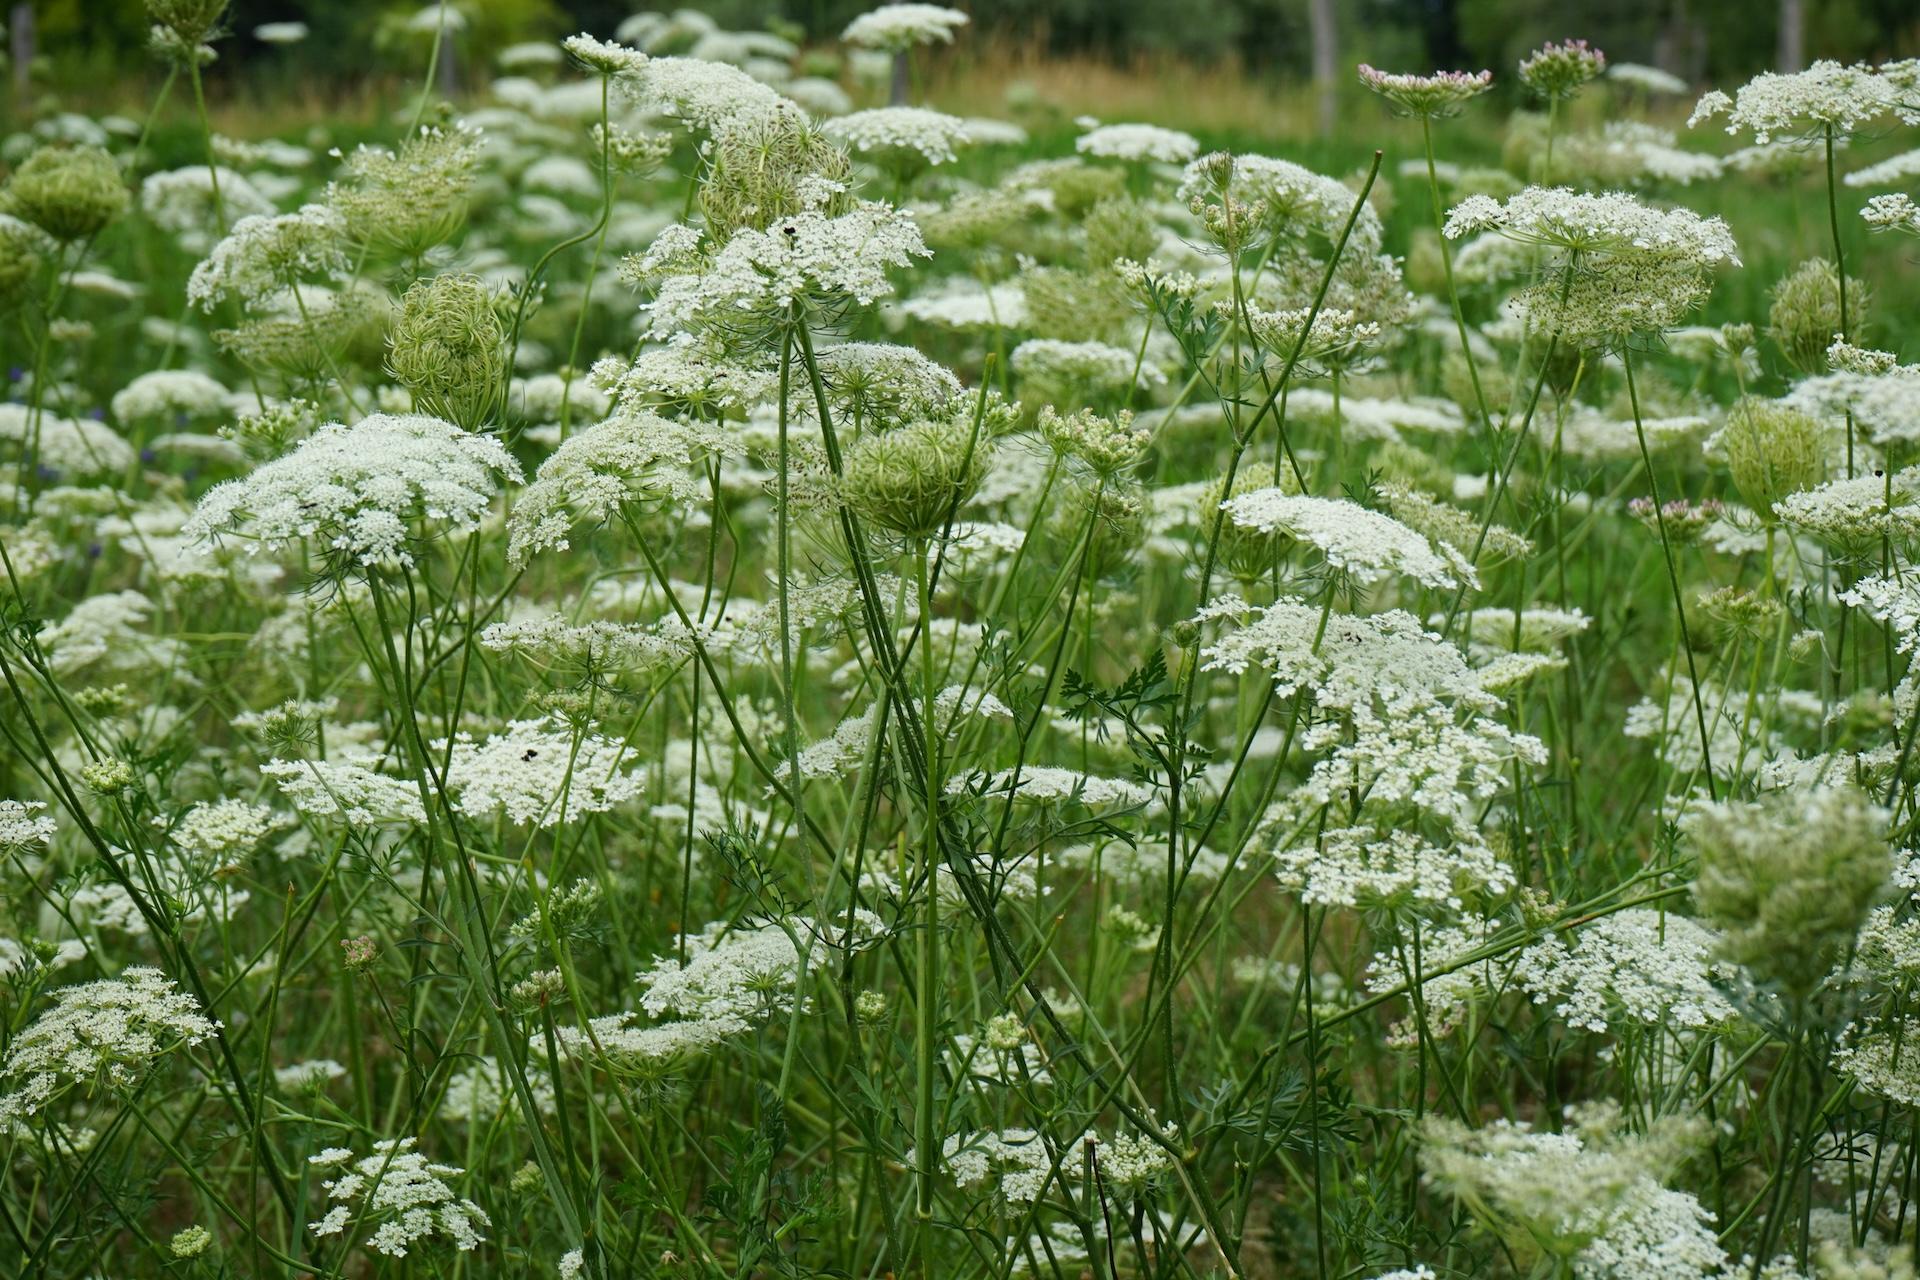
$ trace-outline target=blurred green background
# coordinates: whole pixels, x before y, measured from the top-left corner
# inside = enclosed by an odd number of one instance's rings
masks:
[[[1506,67],[1544,40],[1583,36],[1617,60],[1654,63],[1696,82],[1740,78],[1783,62],[1782,24],[1799,18],[1801,58],[1880,59],[1920,54],[1920,4],[1913,0],[1622,0],[1585,4],[1527,0],[960,0],[974,25],[953,58],[1091,57],[1123,65],[1149,58],[1230,64],[1265,79],[1305,79],[1312,74],[1314,9],[1333,23],[1340,63],[1367,61],[1408,69]],[[339,90],[410,67],[419,39],[401,30],[421,5],[387,0],[236,0],[211,82],[309,80]],[[830,39],[869,4],[856,0],[726,0],[692,5],[637,5],[621,0],[463,0],[468,26],[458,42],[462,71],[479,76],[493,51],[513,41],[555,37],[581,29],[607,35],[638,9],[698,8],[733,30],[778,26],[809,39]],[[32,3],[42,61],[36,76],[55,91],[112,83],[102,77],[149,74],[143,48],[147,24],[141,0],[42,0]],[[297,45],[275,48],[252,38],[259,23],[305,22],[312,35]]]

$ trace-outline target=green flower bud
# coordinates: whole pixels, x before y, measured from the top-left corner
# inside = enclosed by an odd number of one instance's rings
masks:
[[[465,275],[444,275],[416,282],[404,296],[400,315],[390,335],[387,368],[391,375],[411,391],[420,410],[443,418],[474,431],[498,415],[505,392],[507,368],[506,332],[495,305],[495,295],[481,279]]]
[[[1768,318],[1768,334],[1794,368],[1804,373],[1825,369],[1827,351],[1842,328],[1839,295],[1839,275],[1831,261],[1819,257],[1804,262],[1774,287]],[[1848,279],[1849,338],[1857,335],[1870,304],[1870,292],[1862,280]]]
[[[775,221],[815,207],[833,217],[849,209],[852,163],[846,152],[800,112],[783,109],[752,115],[714,137],[698,192],[710,234],[721,242],[743,227],[765,229]]]
[[[985,438],[975,440],[970,415],[953,420],[920,422],[896,430],[866,435],[846,452],[840,486],[843,499],[857,512],[880,527],[910,538],[926,538],[940,531],[953,511],[976,490],[986,471],[992,446]]]
[[[1774,984],[1796,1000],[1810,995],[1851,943],[1866,912],[1890,874],[1890,857],[1885,838],[1886,813],[1853,787],[1772,793],[1757,801],[1700,805],[1685,821],[1700,861],[1693,895],[1702,915],[1722,932],[1722,955],[1746,967],[1757,981]]]
[[[127,209],[130,198],[115,161],[104,149],[90,147],[44,148],[31,154],[12,175],[2,192],[5,210],[37,226],[58,241],[68,243],[91,238]]]
[[[35,226],[9,214],[0,213],[0,312],[6,312],[26,298],[32,281],[45,255],[54,248],[53,241]]]
[[[1762,522],[1770,524],[1777,520],[1773,506],[1785,497],[1818,484],[1824,467],[1820,425],[1811,417],[1772,401],[1750,398],[1737,403],[1729,413],[1720,438],[1732,477],[1744,500]]]
[[[178,37],[179,41],[188,46],[200,45],[216,35],[222,17],[227,7],[228,0],[147,0],[146,6],[148,14],[153,23]]]
[[[203,1226],[195,1225],[184,1229],[173,1236],[170,1243],[170,1251],[174,1257],[182,1259],[194,1258],[207,1250],[213,1242],[212,1234]]]

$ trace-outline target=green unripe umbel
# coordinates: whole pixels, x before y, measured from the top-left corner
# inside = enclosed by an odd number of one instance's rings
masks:
[[[1768,334],[1791,364],[1803,374],[1825,369],[1827,350],[1842,330],[1838,273],[1832,261],[1816,257],[1801,264],[1774,287],[1768,318]],[[1847,330],[1850,338],[1858,332],[1870,304],[1870,292],[1861,280],[1848,278]]]
[[[1763,523],[1775,523],[1774,505],[1789,495],[1818,485],[1823,471],[1822,429],[1817,421],[1807,415],[1772,401],[1750,398],[1737,403],[1729,413],[1721,437],[1731,475],[1744,500]]]
[[[878,526],[909,538],[925,538],[938,533],[953,511],[976,490],[985,473],[991,450],[987,439],[975,440],[970,415],[951,420],[919,422],[896,430],[867,434],[847,451],[840,483],[844,499],[854,510]]]
[[[1685,821],[1700,861],[1693,894],[1703,917],[1722,931],[1722,955],[1746,967],[1756,980],[1775,985],[1795,999],[1803,999],[1821,982],[1854,939],[1865,913],[1888,879],[1891,859],[1885,837],[1886,813],[1851,786],[1771,793],[1758,802],[1729,802],[1700,806]]]
[[[743,227],[763,229],[812,205],[834,215],[849,208],[852,163],[845,151],[798,111],[781,109],[754,115],[726,129],[714,137],[698,192],[712,235],[721,241]]]
[[[388,371],[413,393],[418,408],[474,431],[497,415],[506,385],[506,334],[489,287],[475,276],[445,275],[416,282],[405,294],[400,315],[389,338]]]
[[[27,158],[9,179],[4,190],[4,209],[43,230],[59,242],[70,243],[93,237],[128,208],[130,198],[120,172],[112,157],[102,148],[87,146],[71,148],[43,148]]]
[[[166,29],[188,47],[199,46],[215,34],[229,0],[147,0],[146,6],[151,22]]]
[[[0,214],[0,314],[8,311],[25,297],[34,276],[46,253],[52,251],[53,245],[46,235],[30,223],[8,214]]]

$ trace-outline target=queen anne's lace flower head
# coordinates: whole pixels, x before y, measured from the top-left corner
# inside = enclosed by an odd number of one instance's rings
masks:
[[[1831,60],[1819,60],[1802,72],[1765,72],[1752,79],[1733,97],[1715,89],[1702,97],[1688,121],[1689,127],[1724,113],[1729,135],[1751,130],[1757,143],[1767,145],[1775,134],[1820,133],[1830,130],[1839,135],[1849,134],[1895,108],[1896,94],[1887,80],[1865,65],[1848,66]]]
[[[1149,124],[1121,123],[1094,127],[1076,141],[1076,150],[1084,155],[1138,162],[1182,164],[1193,159],[1200,152],[1197,140],[1187,133]]]
[[[11,1088],[0,1100],[0,1124],[11,1125],[34,1116],[68,1087],[104,1083],[121,1090],[137,1083],[150,1065],[171,1050],[201,1044],[217,1031],[193,997],[177,990],[171,978],[154,968],[131,968],[118,978],[62,988],[54,993],[54,1005],[14,1038],[0,1067],[0,1076]]]
[[[1472,73],[1461,71],[1437,71],[1429,75],[1385,73],[1367,64],[1361,64],[1358,70],[1359,79],[1365,87],[1380,95],[1402,112],[1415,117],[1442,118],[1458,114],[1468,101],[1492,88],[1493,76],[1489,70]]]
[[[520,469],[498,440],[465,432],[443,420],[424,416],[373,414],[350,426],[327,423],[285,457],[266,464],[248,476],[218,485],[204,496],[184,532],[196,540],[242,537],[258,549],[272,550],[310,537],[363,567],[385,562],[412,563],[409,545],[420,522],[466,531],[479,526],[503,480],[519,481]]]
[[[1461,554],[1445,543],[1436,548],[1427,538],[1391,517],[1362,507],[1352,501],[1291,493],[1281,488],[1266,488],[1226,501],[1222,507],[1236,526],[1266,534],[1279,534],[1316,547],[1331,566],[1349,574],[1359,583],[1369,584],[1399,573],[1433,589],[1451,589],[1463,582],[1477,586],[1477,575]]]
[[[549,828],[583,814],[604,812],[638,797],[643,780],[634,755],[620,742],[592,732],[576,732],[552,719],[513,721],[506,728],[479,741],[465,733],[431,744],[436,756],[445,754],[447,787],[459,811],[476,817],[499,813],[515,824]]]
[[[321,1170],[344,1170],[322,1184],[334,1206],[310,1228],[317,1237],[340,1234],[354,1224],[373,1228],[367,1242],[377,1252],[390,1257],[406,1257],[412,1248],[439,1235],[463,1253],[484,1243],[479,1229],[492,1225],[486,1213],[471,1200],[458,1197],[447,1180],[462,1175],[461,1168],[434,1163],[415,1149],[417,1138],[375,1142],[371,1155],[355,1160],[351,1149],[333,1148],[309,1158],[309,1164]]]
[[[1562,100],[1572,96],[1581,86],[1601,75],[1607,67],[1606,55],[1585,41],[1576,39],[1557,44],[1547,43],[1519,63],[1519,78],[1531,91],[1544,98]]]
[[[919,107],[891,106],[860,111],[830,119],[823,127],[827,135],[845,143],[855,152],[884,162],[890,154],[911,153],[928,165],[953,163],[958,149],[972,142],[967,121],[945,113]]]
[[[849,44],[892,52],[900,52],[917,45],[952,42],[954,31],[970,22],[966,14],[953,8],[925,3],[895,3],[883,5],[856,18],[842,32],[842,39]]]
[[[517,565],[541,550],[566,549],[572,528],[579,523],[600,523],[616,515],[623,504],[648,500],[686,501],[703,493],[703,479],[697,464],[709,456],[726,453],[731,447],[727,436],[715,426],[668,419],[647,410],[619,414],[569,437],[541,466],[534,480],[520,495],[508,517],[508,558]]]

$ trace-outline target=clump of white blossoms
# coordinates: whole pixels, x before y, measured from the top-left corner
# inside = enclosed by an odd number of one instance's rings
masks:
[[[176,416],[188,418],[211,418],[227,413],[230,403],[230,394],[226,386],[204,372],[184,370],[151,370],[135,378],[112,397],[111,406],[113,418],[123,424],[144,421],[170,420]]]
[[[1766,72],[1754,77],[1732,97],[1717,89],[1701,97],[1688,121],[1689,127],[1724,114],[1727,119],[1726,130],[1730,135],[1750,130],[1758,144],[1767,144],[1775,134],[1823,133],[1850,134],[1894,109],[1897,98],[1892,85],[1870,67],[1819,59],[1804,71],[1784,73]]]
[[[447,786],[459,811],[476,817],[498,812],[515,824],[550,828],[582,814],[604,812],[638,797],[643,780],[632,752],[622,743],[595,733],[575,732],[552,718],[511,722],[506,728],[479,741],[464,733],[431,744],[435,756],[445,755]]]
[[[504,481],[519,482],[520,467],[497,439],[466,432],[441,419],[415,415],[371,414],[353,425],[325,424],[286,456],[208,491],[182,532],[200,542],[232,537],[248,541],[250,550],[273,550],[311,538],[361,566],[414,562],[410,547],[416,528],[431,525],[466,531],[478,527]]]
[[[1713,959],[1719,940],[1713,931],[1692,918],[1650,909],[1632,909],[1609,915],[1580,928],[1571,945],[1556,935],[1523,951],[1516,969],[1520,985],[1540,1004],[1554,1002],[1555,1012],[1573,1026],[1604,1034],[1616,1019],[1651,1027],[1665,1024],[1694,1030],[1716,1026],[1733,1019],[1736,1010],[1714,984],[1714,976],[1731,977],[1736,970]]]
[[[1542,1255],[1571,1261],[1598,1241],[1620,1229],[1629,1217],[1653,1207],[1663,1180],[1690,1154],[1700,1135],[1698,1123],[1673,1117],[1655,1121],[1644,1133],[1627,1132],[1618,1106],[1610,1103],[1570,1108],[1567,1132],[1540,1132],[1527,1124],[1502,1121],[1474,1130],[1450,1119],[1431,1119],[1425,1127],[1421,1160],[1430,1186],[1455,1200],[1524,1255]]]
[[[1470,100],[1486,92],[1492,87],[1493,77],[1490,69],[1474,73],[1459,71],[1437,71],[1428,75],[1383,72],[1363,62],[1358,68],[1359,79],[1365,87],[1380,95],[1401,112],[1419,118],[1444,118],[1458,114]]]
[[[837,216],[810,207],[763,229],[743,227],[718,248],[703,246],[699,231],[675,226],[662,233],[648,252],[622,266],[625,275],[655,290],[649,309],[649,330],[660,338],[711,328],[751,327],[785,319],[808,307],[835,307],[851,301],[865,306],[894,293],[889,273],[930,254],[911,215],[888,205],[863,201]]]
[[[273,760],[260,765],[261,775],[276,784],[284,798],[298,811],[313,817],[338,818],[353,826],[364,827],[386,822],[423,823],[427,820],[416,784],[380,772],[377,757],[364,756],[337,760]]]
[[[187,287],[187,299],[209,313],[231,298],[246,306],[264,302],[284,289],[297,288],[304,281],[326,281],[345,274],[349,265],[346,250],[346,220],[333,207],[310,203],[294,213],[275,216],[251,216],[240,220],[194,270]]]
[[[485,1243],[479,1229],[492,1225],[488,1216],[475,1202],[457,1196],[447,1180],[463,1174],[459,1167],[433,1163],[415,1149],[417,1138],[376,1141],[371,1155],[357,1159],[349,1148],[332,1148],[309,1158],[309,1164],[319,1170],[344,1170],[322,1184],[334,1206],[310,1228],[316,1236],[334,1236],[350,1229],[372,1229],[367,1244],[387,1257],[407,1257],[411,1248],[440,1235],[462,1253]]]
[[[937,43],[951,43],[955,31],[971,21],[965,13],[949,7],[923,3],[897,3],[883,5],[853,19],[842,33],[842,40],[851,45],[898,53],[916,46]]]
[[[1450,212],[1443,231],[1449,240],[1492,231],[1519,243],[1548,249],[1551,259],[1536,280],[1519,291],[1516,301],[1528,318],[1565,341],[1580,342],[1669,327],[1706,298],[1709,271],[1722,265],[1740,265],[1737,248],[1726,222],[1682,209],[1660,210],[1624,193],[1583,194],[1562,188],[1529,187],[1502,202],[1485,195],[1470,196]]]
[[[704,490],[701,462],[734,451],[727,434],[713,424],[666,418],[645,409],[620,413],[571,436],[542,463],[533,481],[519,496],[508,517],[508,559],[518,565],[536,552],[567,549],[572,529],[580,523],[597,524],[618,515],[625,505],[646,501],[685,502],[699,497]]]
[[[617,82],[624,93],[645,108],[673,117],[694,128],[712,131],[738,121],[749,120],[792,105],[777,92],[741,70],[724,63],[689,57],[657,57],[649,59],[635,74],[618,76]]]
[[[11,1126],[39,1113],[64,1091],[75,1086],[125,1088],[135,1086],[153,1063],[172,1051],[201,1044],[216,1034],[217,1025],[203,1015],[197,999],[176,989],[174,982],[158,969],[139,967],[126,970],[121,977],[62,988],[53,993],[54,1005],[15,1036],[0,1067],[0,1076],[11,1088],[0,1100],[0,1125]]]
[[[1515,885],[1515,875],[1492,848],[1467,832],[1446,844],[1435,844],[1414,830],[1377,831],[1367,826],[1333,828],[1275,854],[1279,881],[1307,903],[1332,906],[1399,906],[1418,901],[1459,910],[1468,894],[1497,896]]]
[[[1194,159],[1199,153],[1199,142],[1186,132],[1143,123],[1116,123],[1093,127],[1076,141],[1076,149],[1080,154],[1126,161],[1183,164]]]
[[[1222,508],[1235,526],[1267,535],[1277,535],[1316,547],[1330,566],[1350,575],[1359,584],[1371,584],[1398,573],[1434,589],[1451,589],[1462,583],[1477,585],[1477,574],[1462,554],[1444,542],[1437,548],[1423,535],[1388,516],[1347,500],[1292,493],[1272,486],[1226,501]]]
[[[894,167],[893,153],[909,152],[928,165],[936,166],[955,162],[957,150],[972,142],[967,121],[949,114],[925,108],[896,106],[862,110],[828,120],[823,127],[826,135],[844,143],[855,152],[873,159],[884,167]]]
[[[46,814],[47,805],[40,801],[8,800],[0,801],[0,854],[13,857],[40,851],[52,842],[57,829],[54,820]]]
[[[1486,710],[1498,705],[1459,649],[1400,609],[1364,616],[1327,612],[1289,597],[1257,608],[1234,596],[1222,596],[1194,619],[1199,623],[1230,619],[1238,623],[1201,651],[1204,669],[1240,673],[1255,665],[1271,673],[1277,694],[1285,696],[1304,688],[1312,690],[1318,706],[1346,711],[1377,699],[1384,702],[1412,692],[1459,701]]]

